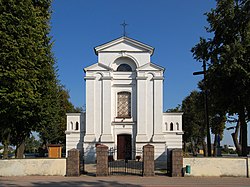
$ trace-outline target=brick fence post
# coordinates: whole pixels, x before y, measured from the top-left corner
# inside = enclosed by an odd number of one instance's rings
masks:
[[[68,156],[66,160],[66,176],[80,176],[80,151],[76,149],[72,149],[68,151]]]
[[[104,145],[98,145],[96,148],[96,176],[108,176],[108,147]]]
[[[182,149],[173,149],[171,155],[171,176],[174,177],[179,177],[183,176],[183,154]]]
[[[148,144],[144,146],[143,147],[143,176],[154,176],[154,146],[149,144]]]

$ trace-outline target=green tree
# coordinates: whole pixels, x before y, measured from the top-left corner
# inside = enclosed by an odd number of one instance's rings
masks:
[[[57,94],[57,103],[55,103],[57,106],[58,111],[57,112],[56,116],[50,116],[52,117],[48,119],[50,119],[54,117],[56,119],[53,121],[47,121],[46,125],[41,126],[41,127],[42,128],[38,129],[39,135],[39,136],[42,140],[44,145],[51,144],[56,144],[60,143],[61,144],[65,144],[66,136],[65,138],[66,122],[66,113],[71,112],[81,112],[79,108],[74,108],[73,104],[69,101],[69,94],[67,90],[62,86],[58,86]]]
[[[204,151],[204,155],[206,155],[206,144],[205,140],[206,134],[206,128],[204,120],[204,97],[203,97],[201,92],[196,91],[192,91],[189,96],[186,97],[182,102],[182,111],[184,112],[183,117],[183,129],[184,133],[183,137],[184,145],[184,151],[186,146],[185,145],[190,142],[193,154],[194,155],[196,155],[199,147],[202,146]]]
[[[54,60],[51,51],[51,45],[49,34],[50,29],[49,25],[51,0],[28,0],[24,1],[14,0],[0,0],[0,41],[1,45],[0,52],[0,78],[1,82],[0,87],[0,114],[1,130],[2,143],[6,144],[11,143],[17,146],[16,157],[21,158],[24,151],[24,141],[30,134],[32,130],[36,130],[38,126],[44,125],[45,114],[50,112],[48,105],[49,102],[53,103],[51,99],[53,93],[57,93],[51,88],[56,88],[57,83],[54,68]]]
[[[209,67],[207,73],[207,78],[206,82],[209,92],[213,94],[213,102],[215,106],[225,113],[229,113],[229,115],[238,114],[242,135],[242,146],[241,155],[246,156],[247,154],[247,121],[249,120],[250,98],[250,61],[249,63],[250,47],[250,4],[250,0],[218,0],[216,8],[207,13],[206,14],[209,25],[206,29],[214,37],[206,39],[201,38],[199,43],[191,49],[196,60],[208,63]]]
[[[30,137],[26,138],[25,143],[25,153],[34,153],[38,152],[38,151],[40,144],[39,140],[36,140],[34,136],[32,134]]]

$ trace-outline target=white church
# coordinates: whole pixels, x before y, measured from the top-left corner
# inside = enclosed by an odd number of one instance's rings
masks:
[[[182,113],[167,113],[163,112],[163,92],[164,68],[151,62],[151,57],[154,51],[153,47],[125,36],[119,38],[93,48],[98,58],[98,62],[88,67],[84,68],[86,75],[84,78],[86,82],[86,112],[82,113],[67,113],[66,148],[66,152],[72,148],[76,148],[84,152],[85,163],[95,163],[95,153],[96,145],[104,144],[114,151],[114,159],[134,159],[141,154],[143,146],[149,143],[155,147],[155,160],[161,160],[163,161],[167,159],[168,150],[175,148],[182,148]]]

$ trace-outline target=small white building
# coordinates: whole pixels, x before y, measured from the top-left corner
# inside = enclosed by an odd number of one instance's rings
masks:
[[[66,151],[75,148],[80,150],[84,149],[85,163],[95,162],[95,150],[96,144],[104,144],[114,150],[114,159],[132,159],[141,154],[142,147],[149,143],[155,146],[155,160],[166,160],[169,149],[178,148],[182,148],[182,113],[163,113],[163,78],[164,68],[151,62],[151,54],[152,56],[155,48],[135,40],[124,36],[99,46],[95,47],[95,53],[98,57],[98,62],[83,69],[86,73],[85,79],[86,83],[86,113],[67,113],[67,119],[66,142]]]

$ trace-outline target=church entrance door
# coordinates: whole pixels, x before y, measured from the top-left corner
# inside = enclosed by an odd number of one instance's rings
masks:
[[[126,134],[122,134],[117,136],[117,159],[121,159],[130,160],[132,159],[132,152],[131,135]]]

